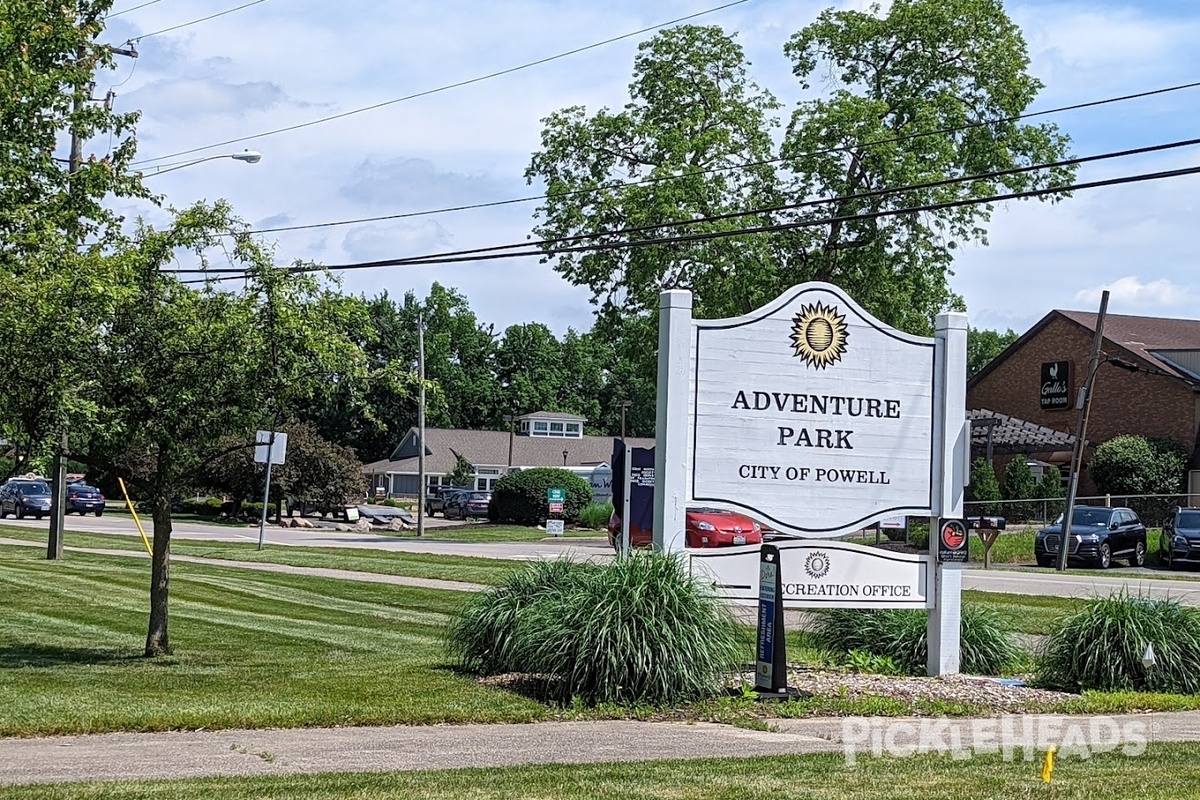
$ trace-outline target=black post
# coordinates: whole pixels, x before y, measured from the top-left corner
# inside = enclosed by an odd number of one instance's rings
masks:
[[[53,560],[61,559],[63,555],[63,531],[65,523],[66,481],[67,436],[64,431],[59,448],[55,453],[53,465],[52,500],[47,551],[47,560]]]
[[[755,690],[760,696],[788,698],[787,677],[786,642],[782,596],[782,578],[780,570],[778,547],[764,543],[761,548],[760,562],[759,613],[758,619]]]

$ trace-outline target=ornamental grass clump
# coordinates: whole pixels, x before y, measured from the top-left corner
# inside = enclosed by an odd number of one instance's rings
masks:
[[[1178,601],[1120,594],[1090,600],[1082,609],[1064,618],[1044,643],[1038,657],[1036,680],[1040,685],[1070,691],[1140,691],[1182,694],[1200,694],[1200,610],[1182,606]],[[1154,657],[1151,664],[1144,660],[1151,645]]]
[[[727,680],[750,655],[750,641],[725,606],[706,585],[690,576],[678,558],[644,550],[607,565],[565,570],[570,579],[543,566],[530,565],[536,572],[515,579],[527,599],[515,603],[512,591],[500,586],[473,599],[451,627],[450,650],[466,668],[484,674],[515,672],[552,676],[546,691],[558,702],[672,705],[717,695]],[[498,626],[488,610],[505,616]],[[482,646],[491,637],[497,637],[493,646]],[[527,590],[542,582],[540,590]]]
[[[889,659],[906,675],[925,675],[927,670],[927,612],[911,609],[866,610],[856,609],[830,609],[819,614],[813,640],[818,647],[844,659],[851,651]],[[963,673],[989,675],[1000,674],[1017,662],[1019,651],[1013,641],[1010,627],[1002,616],[978,606],[965,603],[962,608],[960,666]]]

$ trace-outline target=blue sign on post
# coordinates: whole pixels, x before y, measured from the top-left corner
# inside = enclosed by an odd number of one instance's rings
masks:
[[[787,679],[786,644],[782,602],[782,584],[779,566],[779,549],[772,545],[764,544],[760,552],[759,611],[758,619],[755,691],[762,695],[781,697],[788,697]]]

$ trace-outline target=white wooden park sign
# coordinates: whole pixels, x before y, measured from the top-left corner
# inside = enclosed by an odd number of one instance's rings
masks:
[[[833,284],[810,283],[790,288],[776,300],[743,317],[715,320],[693,320],[690,292],[672,289],[660,295],[660,319],[654,544],[664,550],[684,550],[685,510],[691,503],[739,510],[800,538],[778,542],[783,607],[930,608],[930,675],[958,672],[961,565],[936,561],[938,518],[961,518],[970,436],[965,419],[966,315],[957,313],[939,315],[934,338],[909,335],[878,321]],[[735,603],[758,601],[759,546],[687,551],[693,571],[709,575],[720,592]],[[905,555],[830,539],[882,521],[905,516],[931,517],[930,555]]]

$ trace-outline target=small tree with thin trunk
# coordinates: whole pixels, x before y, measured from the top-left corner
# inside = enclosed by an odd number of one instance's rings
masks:
[[[178,214],[173,225],[162,231],[145,228],[115,257],[122,270],[118,303],[95,352],[89,354],[89,385],[97,414],[84,462],[132,481],[151,505],[154,531],[150,598],[151,606],[145,654],[153,656],[169,652],[169,575],[172,501],[192,488],[207,464],[232,449],[253,447],[252,440],[228,445],[225,438],[279,424],[279,409],[301,402],[328,379],[354,380],[361,371],[361,351],[337,332],[348,327],[337,318],[340,308],[309,279],[271,265],[271,255],[250,239],[222,202],[212,206],[199,205]],[[247,269],[244,289],[226,292],[213,287],[192,288],[162,269],[182,249],[201,254],[221,241],[234,264]]]

